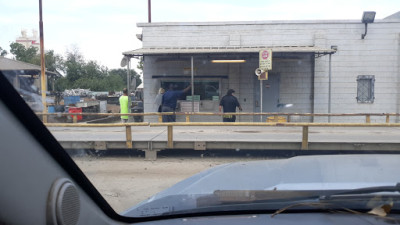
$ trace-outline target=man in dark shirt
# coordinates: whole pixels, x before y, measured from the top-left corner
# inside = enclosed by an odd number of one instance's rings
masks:
[[[219,107],[219,112],[221,112],[223,108],[223,112],[225,113],[232,112],[236,112],[236,107],[238,107],[241,112],[242,110],[242,109],[237,99],[233,94],[235,92],[233,89],[229,89],[226,95],[221,99]],[[223,118],[223,122],[235,122],[236,118],[236,116],[234,115],[224,115]]]
[[[175,112],[176,107],[178,98],[186,92],[191,89],[191,85],[182,90],[178,90],[178,91],[173,90],[173,86],[172,83],[169,87],[169,90],[163,94],[162,99],[162,112]],[[163,122],[175,122],[176,120],[176,116],[174,115],[163,115],[162,118]]]

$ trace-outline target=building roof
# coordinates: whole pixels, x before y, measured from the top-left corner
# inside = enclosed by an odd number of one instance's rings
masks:
[[[397,12],[383,19],[386,20],[400,20],[400,11]]]
[[[326,54],[330,54],[336,51],[332,49],[323,48],[312,46],[277,46],[273,47],[261,46],[256,47],[175,47],[153,48],[142,48],[130,51],[124,52],[123,51],[123,55],[134,57],[135,56],[151,55],[170,54],[202,54],[225,53],[257,53],[261,50],[268,48],[275,52],[294,53],[292,52],[301,53],[309,53]]]
[[[283,25],[294,24],[298,25],[309,24],[359,24],[361,21],[361,14],[360,19],[342,20],[272,20],[250,21],[220,21],[208,22],[210,21],[204,22],[156,22],[146,23],[148,22],[137,23],[137,27],[159,27],[178,26],[182,27],[183,26],[215,26],[238,25],[266,25],[264,24],[273,25]],[[374,23],[389,23],[393,21],[388,20],[384,19],[375,19]],[[394,21],[395,23],[399,21]]]
[[[0,56],[0,71],[20,71],[21,74],[26,74],[35,75],[40,73],[41,71],[41,67],[36,65],[11,59],[3,57]],[[46,70],[46,75],[53,75],[58,76],[58,73],[54,72],[51,72]]]

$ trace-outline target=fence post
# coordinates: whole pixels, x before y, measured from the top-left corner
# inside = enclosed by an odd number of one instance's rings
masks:
[[[302,143],[301,150],[308,150],[308,126],[303,126],[302,139]]]
[[[188,115],[186,115],[186,122],[190,122],[190,116]]]
[[[73,115],[73,123],[77,123],[77,115]]]
[[[366,123],[370,123],[371,122],[370,117],[370,115],[366,115]]]
[[[166,126],[168,127],[168,140],[167,147],[169,148],[173,148],[173,126],[171,125]]]
[[[389,123],[390,121],[390,115],[386,115],[386,123]]]
[[[158,122],[160,122],[160,123],[164,121],[162,121],[162,117],[161,113],[158,117]]]
[[[126,147],[131,149],[133,147],[132,144],[132,137],[131,126],[126,126]]]

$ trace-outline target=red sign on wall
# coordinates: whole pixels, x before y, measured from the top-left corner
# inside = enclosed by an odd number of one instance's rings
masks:
[[[270,49],[264,49],[259,52],[259,67],[260,69],[265,71],[270,70],[272,70],[272,50]]]

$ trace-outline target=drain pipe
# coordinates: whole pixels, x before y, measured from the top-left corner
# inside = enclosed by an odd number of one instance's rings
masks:
[[[332,55],[332,54],[336,53],[338,49],[338,46],[334,45],[332,45],[331,48],[332,51],[329,53],[329,85],[328,102],[328,112],[330,115],[331,111],[331,103],[332,87],[332,70],[331,66],[332,62],[331,63]],[[328,116],[328,123],[332,122],[331,121],[331,116]]]
[[[194,59],[192,55],[191,58],[191,88],[192,104],[192,112],[194,112]]]
[[[328,98],[328,114],[332,113],[331,112],[331,58],[332,54],[329,54],[329,86],[328,91],[329,89]],[[328,123],[332,122],[331,121],[331,117],[329,114],[328,119]]]

